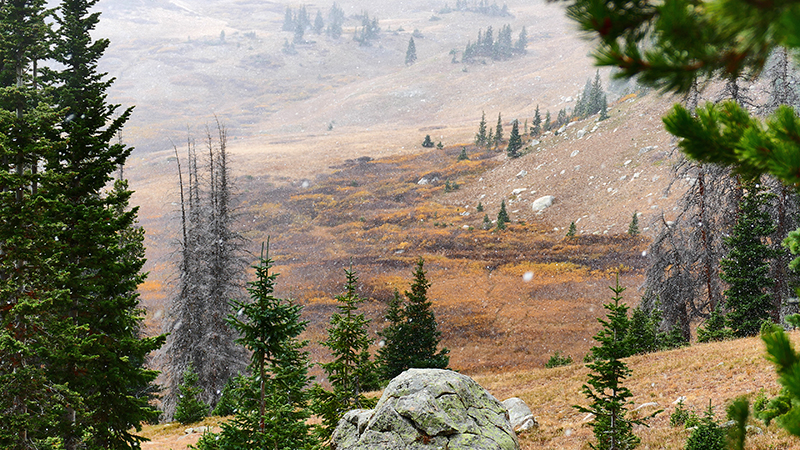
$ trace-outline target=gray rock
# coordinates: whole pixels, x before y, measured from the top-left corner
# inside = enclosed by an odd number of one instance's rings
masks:
[[[508,413],[505,407],[471,378],[451,371],[438,369],[410,369],[392,380],[385,390],[374,410],[350,410],[340,421],[333,435],[333,446],[338,450],[428,450],[445,447],[450,450],[519,450],[519,443],[508,419]]]
[[[513,397],[502,402],[504,407],[507,409],[509,416],[509,420],[514,430],[518,433],[529,430],[539,426],[529,407],[521,398]]]
[[[549,196],[544,196],[537,199],[532,203],[532,210],[535,212],[544,210],[552,205],[554,200],[554,196],[548,195]]]

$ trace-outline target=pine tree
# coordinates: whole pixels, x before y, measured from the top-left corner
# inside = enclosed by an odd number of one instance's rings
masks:
[[[373,343],[368,334],[369,320],[362,314],[356,313],[358,306],[364,300],[356,293],[358,280],[352,267],[344,272],[347,279],[344,293],[336,297],[338,311],[331,316],[327,339],[321,345],[330,349],[334,360],[321,365],[333,389],[330,393],[317,384],[313,392],[314,410],[322,419],[322,425],[319,435],[323,440],[329,439],[343,414],[352,409],[362,409],[374,406],[374,401],[365,397],[363,393],[377,388],[377,370],[375,365],[370,359],[369,346]]]
[[[526,53],[527,41],[528,43],[527,35],[527,31],[524,25],[520,32],[514,49],[516,53],[522,54]]]
[[[476,133],[475,142],[476,146],[482,147],[486,146],[488,142],[487,131],[487,125],[485,117],[485,112],[482,112],[482,116],[481,120],[479,124],[479,129],[477,135]]]
[[[149,403],[148,393],[157,373],[144,367],[148,354],[162,345],[165,337],[141,338],[142,312],[136,290],[145,277],[140,271],[144,263],[143,231],[136,225],[136,208],[129,209],[129,201],[132,194],[124,180],[119,180],[112,189],[107,189],[117,169],[123,166],[132,149],[115,140],[131,113],[131,108],[119,112],[119,106],[107,103],[107,92],[113,82],[98,70],[98,63],[110,42],[103,39],[93,41],[91,35],[99,20],[99,13],[92,12],[98,0],[72,0],[62,2],[54,17],[56,31],[51,56],[57,68],[46,70],[46,79],[51,85],[56,106],[68,114],[57,132],[64,143],[44,166],[58,178],[58,183],[47,187],[50,194],[58,193],[58,200],[48,212],[50,220],[61,223],[62,232],[50,236],[57,241],[48,246],[59,260],[62,282],[58,284],[70,293],[59,307],[62,317],[70,317],[77,333],[76,346],[52,361],[51,382],[68,385],[84,398],[80,408],[67,407],[68,426],[64,433],[64,448],[69,449],[81,447],[126,448],[141,441],[132,431],[139,430],[142,422],[154,420],[158,413]]]
[[[203,391],[202,387],[197,386],[198,382],[198,376],[191,363],[183,373],[183,382],[180,386],[180,397],[177,404],[174,416],[174,420],[182,424],[194,423],[203,419],[208,415],[209,409],[208,405],[198,398]]]
[[[430,135],[426,135],[422,144],[422,147],[426,148],[430,148],[434,147],[434,144],[432,140],[431,139]]]
[[[315,34],[320,35],[325,27],[324,19],[320,10],[318,10],[314,20],[313,29],[315,33]]]
[[[411,65],[415,63],[417,59],[416,49],[415,44],[413,37],[410,37],[408,44],[405,60],[405,65]]]
[[[777,253],[764,242],[774,231],[775,227],[769,215],[764,209],[772,195],[765,191],[759,180],[747,180],[742,184],[745,192],[740,205],[739,217],[731,235],[725,240],[731,251],[720,263],[723,271],[720,276],[730,286],[725,292],[727,313],[726,320],[737,337],[757,335],[761,327],[761,322],[777,316],[768,288],[774,285],[774,281],[769,275],[769,263],[771,259],[777,257]]]
[[[505,224],[510,223],[510,219],[506,210],[505,200],[502,200],[500,209],[497,216],[497,228],[501,230],[505,229]]]
[[[457,156],[457,161],[462,161],[469,160],[469,158],[466,152],[466,147],[462,147],[462,149],[458,157]]]
[[[411,290],[404,293],[408,301],[405,308],[403,324],[400,331],[409,341],[409,368],[435,368],[446,369],[449,363],[448,349],[444,348],[437,351],[441,335],[432,310],[432,302],[426,297],[430,285],[425,276],[424,261],[421,257],[417,263]]]
[[[503,139],[503,130],[501,114],[498,114],[498,120],[495,129],[494,139],[493,143],[496,149],[502,143]]]
[[[487,230],[491,229],[492,225],[492,223],[488,216],[488,214],[485,214],[483,219],[482,222],[482,229]]]
[[[298,340],[298,336],[305,330],[306,322],[300,319],[302,307],[290,301],[279,299],[273,296],[277,274],[271,272],[272,260],[268,257],[268,243],[265,250],[263,246],[259,263],[253,267],[256,272],[256,280],[249,284],[250,301],[234,301],[231,306],[234,312],[228,316],[228,323],[242,336],[236,341],[252,352],[248,369],[250,374],[241,388],[243,392],[235,417],[229,422],[223,424],[220,434],[206,433],[198,444],[199,449],[231,450],[245,448],[306,448],[312,445],[313,440],[309,433],[310,426],[305,421],[311,416],[307,406],[308,365],[308,353],[302,349],[308,342]]]
[[[295,31],[295,20],[294,15],[290,7],[287,7],[285,11],[284,21],[282,27],[282,31]]]
[[[389,301],[387,311],[384,317],[384,321],[388,324],[377,334],[383,339],[377,353],[377,364],[379,369],[380,375],[383,380],[390,380],[404,371],[409,366],[406,357],[407,351],[403,346],[407,345],[409,341],[400,334],[404,319],[403,310],[403,301],[399,292],[395,290],[393,296]]]
[[[338,4],[334,2],[328,14],[328,25],[326,29],[326,34],[333,39],[338,39],[341,35],[343,31],[342,25],[343,26],[345,18],[345,14],[342,8]]]
[[[482,202],[479,201],[478,206],[477,204],[476,211],[479,212],[483,212],[484,210],[484,206],[483,208]]]
[[[634,212],[632,216],[632,218],[628,228],[627,233],[630,236],[638,236],[640,232],[639,230],[638,221],[638,216],[639,216],[638,212]]]
[[[723,313],[721,305],[719,305],[710,313],[708,318],[703,325],[697,328],[697,341],[701,343],[707,342],[720,341],[733,338],[733,331],[726,326],[725,314]]]
[[[589,407],[575,406],[580,412],[595,414],[595,419],[588,425],[593,428],[596,443],[590,444],[591,448],[601,450],[615,450],[634,449],[641,440],[633,434],[632,426],[644,422],[626,417],[632,394],[622,383],[632,373],[622,358],[627,356],[628,350],[624,339],[628,329],[628,307],[620,302],[625,288],[621,287],[617,276],[616,286],[610,288],[614,294],[612,302],[603,306],[608,312],[605,319],[598,319],[603,328],[593,337],[600,345],[591,348],[592,361],[586,366],[591,370],[588,383],[583,385],[582,392],[590,402]]]
[[[542,130],[542,119],[539,110],[539,106],[537,103],[534,116],[532,126],[533,124],[533,129],[532,134],[536,135],[537,136],[541,134]]]
[[[570,225],[566,234],[566,238],[570,238],[575,237],[576,233],[576,225],[574,221],[573,220],[570,224]]]
[[[546,112],[545,121],[543,127],[544,132],[545,131],[549,131],[552,127],[553,126],[551,122],[551,116],[549,111]]]
[[[521,137],[519,133],[519,128],[518,121],[514,120],[512,123],[512,128],[508,143],[507,150],[507,154],[509,158],[516,158],[520,156],[519,152],[522,148],[522,141]]]

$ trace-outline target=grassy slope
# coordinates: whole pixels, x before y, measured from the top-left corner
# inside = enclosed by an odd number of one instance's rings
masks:
[[[702,414],[710,400],[718,419],[724,419],[724,407],[728,401],[741,395],[753,396],[762,388],[771,395],[778,391],[774,369],[764,358],[764,346],[758,337],[718,343],[700,344],[677,350],[632,357],[626,361],[634,374],[624,383],[633,393],[634,406],[655,401],[664,411],[649,422],[650,428],[637,427],[634,432],[642,438],[642,449],[683,449],[688,432],[681,428],[669,427],[669,416],[674,410],[673,402],[680,396],[686,396],[685,406]],[[579,391],[586,379],[587,371],[581,363],[568,366],[554,369],[510,370],[501,374],[479,376],[475,379],[498,398],[520,397],[528,403],[540,425],[539,429],[521,436],[521,447],[526,450],[541,449],[566,450],[587,448],[586,443],[592,439],[591,429],[583,423],[584,415],[573,409],[572,405],[586,403]],[[144,435],[154,440],[143,445],[144,450],[182,450],[188,442],[194,442],[197,436],[184,436],[183,431],[186,427],[174,425],[145,427]],[[800,448],[800,440],[790,437],[773,423],[769,428],[758,422],[753,421],[765,434],[748,436],[747,449],[755,450]],[[796,346],[800,342],[800,333],[794,332],[791,337]],[[216,419],[211,419],[204,424],[213,425],[217,423]]]

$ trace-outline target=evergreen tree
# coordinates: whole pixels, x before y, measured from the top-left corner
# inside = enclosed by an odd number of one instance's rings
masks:
[[[295,20],[294,15],[290,7],[287,7],[285,11],[284,21],[282,27],[282,31],[295,31]]]
[[[627,233],[629,236],[638,236],[640,232],[639,230],[638,221],[638,216],[639,216],[638,212],[634,212],[630,223],[628,228]]]
[[[481,147],[486,146],[488,143],[487,129],[487,125],[485,117],[485,112],[482,112],[482,116],[481,120],[479,124],[479,129],[477,135],[476,133],[475,142],[476,146]]]
[[[528,43],[526,27],[524,25],[520,32],[514,49],[516,53],[522,54],[526,53],[527,41]]]
[[[233,415],[235,413],[240,401],[237,397],[236,392],[239,386],[237,386],[237,380],[241,379],[241,374],[236,376],[229,378],[223,389],[219,400],[211,413],[212,415],[221,417]]]
[[[432,302],[426,297],[430,285],[425,276],[424,261],[421,257],[418,261],[410,291],[406,291],[405,295],[408,300],[404,313],[404,320],[401,329],[402,334],[410,340],[409,345],[409,368],[435,368],[446,369],[449,363],[448,349],[443,348],[437,352],[441,334],[432,310]]]
[[[497,216],[497,228],[503,230],[501,229],[505,229],[505,224],[510,223],[510,219],[506,210],[505,200],[502,200],[500,209]]]
[[[320,10],[318,10],[314,20],[313,29],[315,33],[315,34],[320,35],[325,27],[324,19]]]
[[[723,313],[721,305],[719,305],[709,314],[709,318],[705,321],[704,325],[697,328],[697,341],[701,343],[707,342],[720,341],[733,338],[733,331],[726,326],[725,314]]]
[[[566,237],[569,238],[575,237],[576,233],[576,225],[574,221],[572,221],[568,229],[568,232],[566,233]]]
[[[478,206],[477,204],[476,211],[479,212],[483,212],[484,210],[484,206],[483,208],[482,202],[479,201]]]
[[[345,14],[342,8],[338,4],[334,2],[328,14],[328,25],[326,29],[326,34],[333,39],[338,39],[341,35],[343,31],[342,25],[343,26],[345,18]]]
[[[509,158],[516,158],[520,156],[519,152],[522,148],[522,140],[519,131],[518,121],[515,119],[512,123],[512,128],[508,143],[507,150],[507,154]]]
[[[462,147],[462,149],[458,157],[457,156],[457,161],[462,161],[469,160],[469,158],[466,152],[466,147]]]
[[[730,286],[726,292],[727,322],[737,337],[757,335],[761,327],[761,322],[777,316],[768,288],[774,285],[774,281],[769,275],[769,261],[779,255],[763,241],[774,232],[775,227],[769,215],[764,209],[772,194],[766,192],[758,180],[748,180],[743,183],[744,194],[740,206],[739,217],[731,235],[725,240],[730,249],[728,254],[720,263],[723,271],[720,276]]]
[[[687,439],[686,446],[686,450],[726,450],[726,441],[725,428],[721,427],[716,421],[710,402],[704,415],[699,421],[697,425],[692,431]]]
[[[426,135],[422,144],[422,147],[426,148],[430,148],[434,147],[434,144],[432,140],[431,139],[430,135]]]
[[[543,128],[544,131],[548,131],[552,128],[551,117],[549,110],[548,112],[547,110],[544,123]]]
[[[416,49],[415,44],[413,37],[410,37],[407,49],[405,60],[405,65],[411,65],[415,63],[417,59]]]
[[[537,103],[534,116],[532,124],[533,126],[532,130],[533,128],[532,134],[536,135],[537,137],[542,131],[542,120],[539,109],[539,105]]]
[[[66,414],[70,423],[65,433],[64,446],[68,449],[80,447],[126,448],[143,440],[130,432],[139,429],[141,422],[154,420],[158,413],[150,404],[147,393],[157,373],[143,368],[148,354],[162,345],[164,336],[141,339],[142,312],[136,290],[145,277],[140,271],[144,263],[143,231],[136,225],[136,210],[128,207],[132,193],[124,180],[119,180],[112,189],[107,189],[117,169],[123,166],[132,149],[115,140],[130,116],[131,108],[119,112],[119,106],[107,103],[107,92],[113,81],[98,70],[98,63],[109,43],[105,38],[93,41],[91,35],[99,20],[99,13],[92,12],[98,0],[70,0],[61,3],[54,17],[56,32],[51,57],[57,64],[55,69],[45,71],[57,107],[68,114],[57,133],[64,143],[44,166],[58,178],[58,183],[47,188],[52,195],[59,191],[59,199],[48,212],[51,221],[60,223],[62,230],[48,247],[58,259],[63,279],[59,286],[69,291],[68,300],[59,306],[62,317],[71,317],[80,344],[53,361],[52,382],[65,385],[82,394],[83,400],[80,410],[68,406]]]
[[[377,354],[377,363],[382,380],[390,380],[401,373],[408,368],[408,363],[406,359],[407,350],[403,347],[410,342],[400,334],[404,319],[403,310],[403,301],[399,292],[395,289],[392,299],[390,299],[384,321],[388,324],[378,334],[382,339],[382,344],[379,348]]]
[[[431,310],[432,304],[427,298],[427,290],[431,286],[425,277],[424,262],[421,258],[417,264],[411,290],[404,293],[408,301],[404,305],[397,291],[389,306],[386,317],[389,324],[380,334],[384,341],[384,345],[379,351],[379,360],[384,379],[390,380],[409,368],[446,368],[449,362],[448,349],[444,348],[437,352],[440,336],[434,315]]]
[[[496,149],[502,143],[503,139],[503,130],[501,114],[498,114],[498,120],[495,129],[494,139],[493,143]]]
[[[488,216],[488,214],[485,214],[483,219],[482,222],[482,227],[484,230],[488,230],[492,227],[492,223]]]
[[[369,347],[373,341],[368,335],[369,320],[362,314],[355,313],[359,304],[363,302],[357,293],[357,277],[351,266],[345,273],[347,279],[344,293],[336,297],[338,311],[331,316],[327,339],[321,345],[330,349],[334,360],[321,365],[333,388],[332,392],[325,391],[321,386],[316,385],[313,392],[314,410],[322,419],[320,437],[324,440],[329,439],[344,413],[352,409],[362,409],[374,406],[374,401],[365,397],[362,393],[377,388],[377,370],[370,358]]]
[[[494,129],[493,128],[489,128],[487,138],[487,143],[486,148],[488,148],[493,144],[495,143],[494,133]]]
[[[590,115],[589,111],[591,107],[590,107],[592,92],[592,87],[591,80],[587,79],[583,90],[581,95],[576,103],[574,111],[574,116],[578,118],[584,118]]]
[[[209,409],[208,405],[202,401],[199,397],[203,390],[202,387],[197,386],[198,382],[198,376],[191,363],[183,373],[183,382],[180,386],[180,397],[177,404],[174,419],[181,424],[186,424],[198,422],[203,419],[208,415]]]
[[[588,383],[583,385],[582,391],[590,402],[589,407],[575,406],[580,412],[595,414],[595,419],[588,424],[593,428],[596,443],[590,444],[591,448],[601,450],[619,450],[636,448],[640,441],[633,433],[632,426],[644,422],[626,417],[632,394],[622,383],[632,373],[622,358],[627,357],[628,349],[624,339],[628,329],[628,307],[620,302],[622,292],[626,289],[619,285],[619,277],[617,276],[616,286],[611,288],[614,294],[613,303],[608,303],[603,306],[608,312],[605,319],[598,319],[603,328],[593,338],[600,344],[591,348],[592,361],[586,366],[591,370]]]
[[[256,272],[256,280],[249,284],[250,301],[234,301],[231,305],[234,312],[228,316],[228,323],[242,336],[236,341],[252,352],[248,368],[250,375],[240,388],[243,392],[235,417],[231,421],[222,424],[222,430],[219,434],[206,433],[198,444],[200,450],[230,450],[246,448],[309,448],[314,441],[309,433],[310,426],[306,422],[310,415],[307,405],[308,365],[308,353],[302,350],[307,342],[298,340],[298,336],[305,330],[306,322],[300,319],[302,307],[290,301],[282,300],[273,296],[277,274],[271,273],[272,260],[268,257],[268,244],[265,253],[263,246],[259,263],[253,267]]]

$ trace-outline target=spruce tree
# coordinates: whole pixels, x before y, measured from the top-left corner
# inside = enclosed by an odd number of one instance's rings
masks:
[[[203,390],[202,387],[197,386],[198,380],[198,376],[191,363],[183,373],[183,382],[180,386],[180,397],[177,404],[174,419],[181,424],[186,424],[198,422],[203,419],[208,415],[209,409],[208,405],[202,401],[199,397]]]
[[[341,35],[343,31],[342,25],[343,26],[345,18],[345,14],[342,8],[338,4],[334,2],[328,14],[328,25],[326,29],[326,34],[333,39],[338,39]]]
[[[539,109],[539,105],[537,103],[534,116],[532,124],[533,125],[532,130],[532,134],[538,136],[542,131],[542,120]]]
[[[58,346],[64,350],[41,363],[47,371],[48,383],[67,386],[82,398],[67,406],[58,432],[66,449],[83,447],[126,448],[144,439],[134,434],[142,422],[151,421],[159,414],[149,403],[148,393],[157,373],[143,368],[148,354],[163,344],[163,337],[141,338],[142,312],[136,290],[145,277],[140,272],[144,262],[143,231],[136,226],[136,210],[128,207],[132,193],[121,179],[109,190],[115,171],[123,166],[132,149],[115,140],[132,110],[119,111],[119,106],[107,103],[107,91],[113,82],[97,70],[98,63],[109,43],[103,39],[93,41],[91,35],[99,20],[99,13],[91,12],[97,0],[72,0],[62,2],[53,15],[54,32],[50,56],[57,64],[43,71],[42,79],[36,80],[36,64],[32,65],[32,77],[20,80],[19,89],[29,82],[34,90],[46,85],[55,107],[65,115],[60,121],[49,123],[49,136],[60,141],[44,159],[31,153],[16,162],[16,170],[28,165],[31,195],[49,197],[48,223],[59,223],[59,232],[42,233],[38,238],[41,256],[58,265],[59,281],[63,296],[48,307],[64,327],[71,328],[71,336]],[[35,15],[32,9],[10,20],[22,26]],[[3,5],[5,13],[25,3],[28,9],[38,2],[21,2]],[[16,107],[17,119],[24,119],[27,112]],[[41,39],[32,47],[42,49],[46,40]],[[43,129],[33,126],[28,133]],[[18,75],[27,73],[22,65]],[[29,133],[21,143],[33,138]],[[25,200],[26,195],[18,195],[18,200]],[[16,36],[25,40],[26,33]]]
[[[435,145],[431,139],[430,135],[426,135],[422,144],[422,147],[427,148],[431,148]]]
[[[502,200],[500,209],[497,216],[497,228],[501,230],[505,229],[505,224],[510,223],[510,219],[506,210],[505,200]]]
[[[503,130],[501,114],[498,114],[498,119],[497,124],[495,128],[495,131],[493,143],[496,149],[502,143],[503,139]]]
[[[449,363],[448,349],[444,348],[437,351],[441,335],[432,308],[432,302],[426,297],[430,284],[426,279],[424,267],[424,260],[419,258],[414,274],[414,278],[410,291],[404,292],[408,302],[405,307],[403,324],[400,331],[409,341],[409,368],[435,368],[446,369]]]
[[[457,156],[457,161],[462,161],[469,160],[469,158],[466,152],[466,147],[462,147],[462,149],[458,157]]]
[[[322,32],[325,26],[321,11],[319,10],[318,9],[314,22],[313,29],[315,33],[315,34],[320,35]]]
[[[475,142],[476,146],[481,147],[486,146],[488,142],[487,131],[487,125],[485,117],[485,112],[482,112],[482,116],[481,120],[479,124],[479,129],[477,135],[476,133]]]
[[[570,224],[570,225],[566,234],[566,238],[571,238],[575,237],[577,229],[576,230],[576,225],[574,221],[573,220]]]
[[[399,291],[395,290],[393,296],[389,301],[387,311],[384,317],[384,321],[388,324],[377,334],[383,339],[377,353],[377,363],[380,375],[383,380],[390,380],[405,370],[408,366],[406,359],[407,350],[402,347],[408,344],[408,340],[400,334],[404,319],[403,310],[403,301]]]
[[[639,230],[638,221],[638,216],[639,216],[638,212],[634,212],[632,216],[632,218],[628,228],[627,233],[630,236],[638,236],[640,232]]]
[[[408,44],[405,60],[405,65],[411,65],[415,63],[417,59],[416,49],[415,44],[413,37],[410,37]]]
[[[522,141],[521,137],[519,133],[519,128],[518,121],[514,120],[512,123],[512,128],[509,139],[507,149],[507,156],[510,158],[516,158],[520,156],[519,152],[522,148]]]
[[[610,288],[614,294],[611,302],[603,306],[608,312],[605,319],[598,319],[603,328],[593,338],[600,344],[591,348],[592,361],[586,365],[591,371],[588,383],[583,385],[582,391],[590,403],[588,407],[580,406],[574,407],[581,412],[595,414],[595,419],[588,424],[593,430],[596,442],[590,444],[591,449],[604,450],[615,450],[634,449],[641,440],[633,434],[633,425],[644,423],[640,420],[627,418],[627,406],[631,404],[632,393],[622,383],[632,373],[622,358],[628,356],[628,349],[624,339],[628,329],[628,307],[620,302],[625,289],[619,285],[619,278],[617,274],[616,286]]]
[[[741,201],[738,219],[731,236],[724,240],[730,249],[729,253],[720,263],[722,270],[720,277],[730,285],[725,292],[727,313],[726,320],[737,337],[752,336],[758,334],[762,322],[777,316],[769,289],[775,282],[770,276],[770,260],[778,256],[777,251],[767,245],[766,240],[776,229],[768,213],[764,209],[772,195],[765,191],[759,180],[746,180],[743,184],[744,194]]]
[[[543,131],[548,131],[552,128],[551,117],[549,110],[548,112],[547,110],[543,127]]]
[[[733,331],[727,327],[724,313],[720,304],[710,313],[708,318],[703,325],[697,328],[697,341],[701,343],[708,342],[720,341],[733,338]]]
[[[206,433],[198,444],[198,448],[204,450],[230,450],[246,448],[307,448],[313,444],[313,438],[309,435],[310,425],[306,422],[310,415],[307,403],[308,367],[308,353],[302,349],[308,343],[297,338],[304,331],[307,323],[300,318],[302,307],[288,300],[279,299],[273,296],[274,288],[278,274],[270,273],[273,261],[268,257],[268,245],[262,248],[259,264],[253,266],[257,279],[249,284],[250,301],[234,301],[231,305],[233,312],[228,317],[228,323],[242,336],[236,341],[252,352],[248,368],[250,375],[244,381],[237,412],[231,421],[222,424],[222,430],[219,434]]]
[[[482,229],[487,230],[491,229],[492,227],[492,223],[488,216],[488,214],[485,214],[483,219],[482,222]]]
[[[343,414],[352,409],[362,409],[374,406],[374,401],[365,397],[363,393],[378,388],[376,364],[370,360],[369,347],[373,341],[368,334],[369,320],[362,314],[356,312],[358,305],[364,301],[356,292],[358,279],[352,268],[345,270],[346,279],[345,292],[336,297],[338,311],[331,316],[328,337],[321,345],[330,349],[334,360],[321,365],[333,389],[330,393],[317,384],[313,391],[313,408],[316,414],[322,418],[322,425],[319,435],[324,440],[329,439]]]

